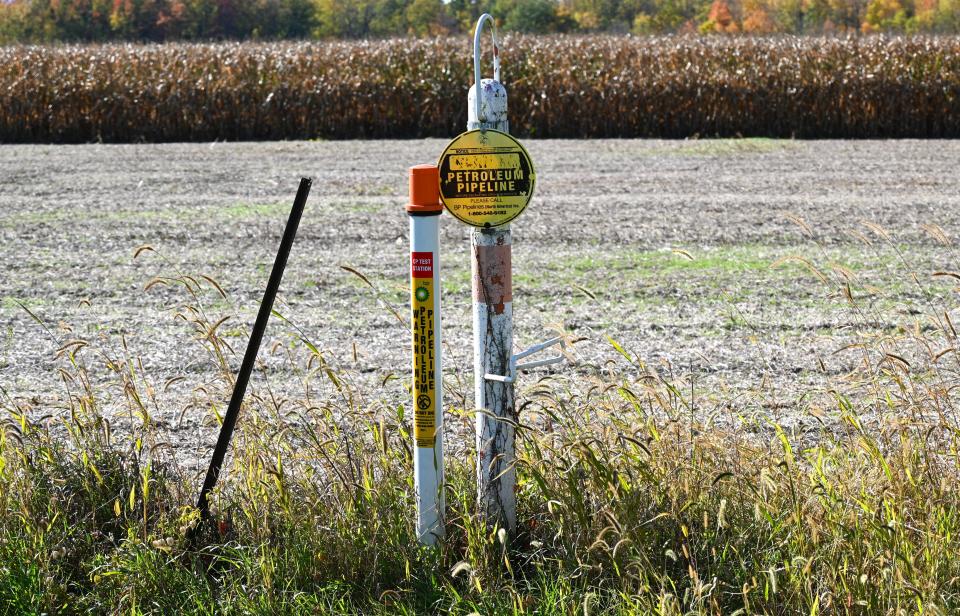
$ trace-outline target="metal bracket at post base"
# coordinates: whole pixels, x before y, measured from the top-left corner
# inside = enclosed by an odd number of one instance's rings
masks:
[[[484,374],[485,380],[509,383],[515,383],[518,371],[554,364],[563,361],[564,357],[562,354],[554,357],[518,364],[517,361],[555,345],[559,345],[561,349],[565,348],[565,343],[562,337],[557,337],[535,345],[520,353],[511,356],[507,375]]]

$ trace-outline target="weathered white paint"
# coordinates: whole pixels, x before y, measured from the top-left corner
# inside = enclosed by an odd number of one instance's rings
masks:
[[[507,115],[507,93],[505,87],[498,81],[490,79],[481,79],[480,84],[481,95],[478,106],[476,102],[477,87],[475,83],[468,92],[468,130],[483,129],[494,129],[509,133],[509,123]],[[482,117],[482,121],[477,119]]]
[[[486,374],[506,374],[510,366],[513,342],[511,283],[511,234],[509,228],[474,229],[472,240],[475,399],[477,408],[476,429],[478,501],[481,512],[490,526],[499,525],[511,533],[516,529],[515,427],[517,420],[513,383],[484,378]]]
[[[509,225],[488,229],[474,229],[471,235],[474,337],[474,363],[478,489],[478,505],[489,526],[498,525],[512,534],[516,528],[515,426],[517,422],[513,383],[485,379],[486,374],[508,374],[513,345],[511,261],[511,235]],[[468,130],[493,129],[508,133],[507,106],[507,93],[500,80],[500,65],[493,19],[489,14],[483,14],[477,22],[474,39],[474,84],[468,95]],[[494,63],[494,79],[480,79],[480,40],[484,23],[490,24]]]
[[[507,93],[501,82],[499,51],[497,44],[495,22],[489,14],[485,13],[479,18],[475,28],[474,37],[474,83],[468,94],[468,130],[473,130],[479,128],[491,128],[505,132],[509,132],[509,125],[507,119]],[[489,24],[491,36],[494,74],[493,79],[481,79],[480,61],[481,55],[481,38],[484,24]],[[477,87],[482,91],[481,97],[477,98]]]

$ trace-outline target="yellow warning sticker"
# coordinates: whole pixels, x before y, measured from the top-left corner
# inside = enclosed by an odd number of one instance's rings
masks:
[[[413,386],[414,408],[414,438],[418,447],[434,448],[436,432],[436,381],[435,332],[434,323],[433,252],[413,252],[411,265],[413,336],[413,367],[414,381]]]
[[[507,224],[521,214],[528,204],[533,193],[536,178],[531,159],[521,144],[508,134],[490,129],[468,131],[455,138],[444,151],[439,162],[441,199],[449,212],[459,220],[475,227],[493,227]]]

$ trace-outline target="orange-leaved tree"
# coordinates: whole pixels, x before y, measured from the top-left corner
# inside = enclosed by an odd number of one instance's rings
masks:
[[[713,0],[707,19],[700,27],[701,32],[735,33],[741,31],[735,19],[730,6],[727,0]]]
[[[777,23],[771,14],[771,9],[765,0],[744,0],[743,5],[743,15],[742,30],[747,33],[764,34],[775,32],[779,30]]]

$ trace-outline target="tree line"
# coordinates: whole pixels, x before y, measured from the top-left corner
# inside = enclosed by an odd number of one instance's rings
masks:
[[[496,16],[501,30],[537,33],[752,33],[762,34],[777,33],[812,34],[842,32],[960,32],[960,0],[354,0],[0,0],[0,43],[69,41],[74,42],[199,40],[257,40],[451,35],[470,31],[478,16],[486,11]]]

